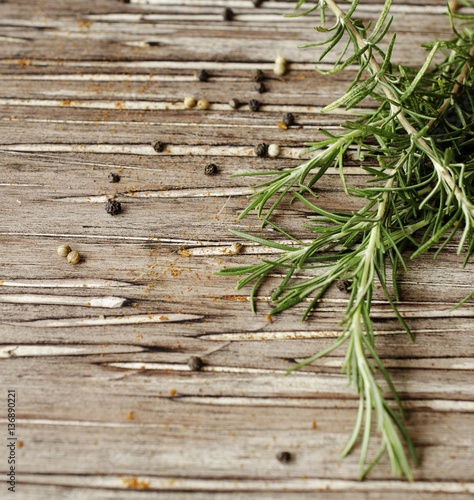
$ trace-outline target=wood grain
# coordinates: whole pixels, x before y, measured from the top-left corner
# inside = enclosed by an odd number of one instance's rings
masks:
[[[300,50],[297,45],[318,39],[313,19],[287,20],[288,3],[270,0],[257,9],[247,0],[88,0],[72,2],[12,0],[0,3],[0,245],[0,338],[1,434],[6,437],[6,390],[17,391],[18,498],[82,500],[136,498],[198,499],[391,499],[471,498],[473,494],[474,346],[472,302],[453,312],[451,307],[472,290],[472,270],[455,255],[455,243],[434,261],[431,254],[409,263],[409,272],[401,275],[401,310],[417,337],[408,342],[378,290],[373,310],[378,350],[399,390],[408,414],[408,426],[421,459],[413,484],[392,479],[386,457],[365,482],[357,482],[357,452],[342,461],[339,456],[356,418],[357,402],[340,371],[344,353],[338,351],[288,378],[282,375],[297,362],[330,344],[337,335],[348,297],[335,286],[305,324],[300,321],[303,305],[267,321],[272,280],[260,290],[257,315],[250,313],[246,290],[235,292],[235,281],[213,275],[224,266],[256,261],[266,250],[249,243],[242,255],[232,255],[230,227],[278,239],[278,233],[259,229],[255,216],[236,221],[252,189],[252,179],[230,175],[297,166],[304,142],[321,139],[321,127],[334,131],[348,115],[343,109],[322,116],[319,110],[342,92],[352,72],[328,78],[313,72],[319,49]],[[396,60],[416,66],[424,59],[421,43],[450,36],[442,2],[406,1],[395,2]],[[352,209],[358,202],[343,197],[337,171],[329,171],[319,186],[320,203],[329,209]],[[301,225],[310,215],[303,205],[287,205],[276,217],[301,239],[309,237]],[[281,144],[282,154],[276,159],[257,159],[253,149],[260,142]],[[65,242],[80,252],[84,260],[72,267],[55,250]],[[187,96],[206,97],[212,105],[206,111],[183,109],[182,100]],[[349,158],[346,175],[352,186],[365,183],[357,163]],[[288,58],[290,71],[279,79],[271,70],[277,53]],[[104,211],[105,201],[114,195],[122,202],[123,213],[113,218]],[[257,94],[250,71],[263,69],[268,92]],[[365,19],[374,19],[381,7],[379,0],[370,0],[360,7]],[[284,131],[276,125],[289,110],[295,114],[297,125]],[[205,365],[199,373],[188,369],[189,356],[201,356]],[[233,22],[222,21],[223,6],[231,6],[237,14]],[[282,465],[275,457],[280,451],[291,451],[294,460]],[[208,162],[217,163],[219,174],[211,177],[203,174]],[[263,103],[258,114],[247,109],[249,98]],[[210,81],[197,82],[195,71],[207,69]],[[0,456],[0,473],[7,474],[6,452]],[[107,183],[109,172],[120,173],[120,183]],[[245,104],[233,111],[227,103],[233,97]],[[159,139],[166,147],[158,154],[150,144]]]

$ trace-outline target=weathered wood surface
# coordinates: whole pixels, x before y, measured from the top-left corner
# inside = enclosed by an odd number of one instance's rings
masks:
[[[312,72],[318,51],[297,49],[297,45],[315,39],[312,19],[284,20],[287,2],[266,2],[257,10],[250,1],[156,0],[56,2],[55,0],[0,2],[0,194],[0,311],[1,438],[6,438],[6,390],[17,390],[18,474],[17,499],[75,499],[166,498],[172,499],[405,498],[471,498],[474,493],[474,384],[474,338],[471,305],[450,313],[449,308],[472,289],[471,264],[464,269],[453,251],[433,261],[430,255],[417,260],[402,280],[402,309],[417,337],[410,345],[382,299],[374,308],[379,350],[400,392],[408,413],[408,426],[421,459],[414,485],[392,479],[387,458],[364,483],[357,482],[357,453],[341,462],[339,455],[356,417],[357,402],[339,371],[343,354],[338,352],[289,378],[281,374],[300,360],[331,343],[347,300],[343,292],[333,289],[307,324],[299,322],[302,307],[267,321],[269,285],[262,292],[256,317],[250,313],[244,290],[236,294],[233,280],[212,276],[223,266],[256,260],[263,250],[250,244],[243,255],[231,255],[228,227],[258,231],[255,217],[236,222],[251,189],[250,180],[229,174],[295,165],[303,142],[320,137],[319,126],[334,128],[345,115],[317,113],[345,86],[348,76],[322,77]],[[449,28],[442,4],[397,2],[395,24],[399,36],[395,57],[418,65],[423,58],[419,43],[448,36]],[[321,183],[321,203],[332,209],[345,202],[334,172]],[[281,143],[281,158],[256,159],[252,148],[260,141]],[[304,238],[300,223],[308,213],[296,204],[285,211],[285,224]],[[85,257],[75,268],[56,255],[56,246],[67,242]],[[262,100],[262,111],[230,110],[226,104],[231,97]],[[181,109],[185,95],[204,96],[212,103],[207,111]],[[270,69],[278,52],[291,60],[291,72],[279,79]],[[104,212],[104,199],[115,194],[123,201],[123,214],[113,218]],[[268,93],[256,93],[249,70],[264,69]],[[276,126],[284,111],[294,111],[299,126],[283,131]],[[207,365],[198,373],[189,371],[186,362],[191,355],[201,356]],[[295,461],[284,466],[274,458],[283,449],[294,453]],[[219,166],[219,176],[205,176],[202,169],[211,160]],[[374,17],[381,4],[372,0],[363,8],[367,18]],[[237,15],[233,22],[222,21],[222,7],[231,6]],[[196,82],[194,72],[205,67],[212,76],[208,82]],[[351,182],[362,182],[356,164],[347,170]],[[109,171],[122,175],[118,185],[106,182]],[[6,477],[7,451],[0,454],[0,472]],[[149,144],[156,139],[168,145],[158,154]]]

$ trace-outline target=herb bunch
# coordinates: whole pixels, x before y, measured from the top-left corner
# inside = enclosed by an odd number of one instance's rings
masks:
[[[362,112],[354,108],[354,118],[342,124],[338,136],[324,130],[325,140],[307,144],[307,152],[315,155],[297,167],[267,173],[240,218],[255,210],[263,225],[270,225],[291,241],[285,244],[233,230],[236,236],[279,251],[279,256],[256,264],[222,269],[218,275],[241,276],[236,288],[251,285],[251,307],[255,312],[255,298],[263,281],[283,271],[284,277],[271,296],[274,306],[270,314],[279,313],[301,302],[308,303],[304,320],[335,281],[348,282],[350,295],[338,338],[331,346],[307,359],[290,370],[297,370],[345,345],[346,351],[343,369],[360,400],[357,421],[342,455],[346,455],[360,442],[360,479],[364,478],[384,454],[388,453],[394,475],[413,479],[409,458],[416,464],[417,460],[413,444],[404,425],[404,413],[399,396],[375,349],[371,305],[375,287],[379,283],[399,322],[411,339],[413,334],[398,310],[397,269],[406,269],[405,257],[414,258],[432,249],[438,255],[456,236],[459,240],[458,253],[464,252],[466,264],[474,249],[474,129],[473,124],[474,94],[472,90],[474,47],[474,16],[447,11],[453,32],[453,39],[426,44],[428,54],[423,65],[417,69],[391,63],[396,34],[390,35],[392,0],[387,0],[375,24],[362,22],[357,16],[358,0],[351,0],[345,13],[335,0],[322,0],[303,12],[299,10],[307,0],[298,0],[294,17],[319,12],[322,25],[316,30],[327,36],[323,41],[305,46],[322,46],[321,61],[331,55],[335,60],[329,75],[357,66],[356,76],[343,96],[324,108],[323,113],[343,107],[348,110],[369,98],[378,104],[373,110]],[[337,167],[346,195],[362,199],[362,209],[349,212],[330,212],[318,205],[315,186],[330,167]],[[306,243],[290,235],[272,221],[272,215],[285,197],[302,204],[312,215],[305,227],[312,235],[312,242]],[[345,160],[349,151],[353,152],[369,180],[364,187],[350,187],[344,175]],[[368,458],[373,421],[380,436],[380,448],[374,457]],[[395,409],[384,396],[383,379],[393,398]],[[472,0],[461,0],[466,7],[474,7]],[[389,267],[392,275],[391,281],[386,275]]]

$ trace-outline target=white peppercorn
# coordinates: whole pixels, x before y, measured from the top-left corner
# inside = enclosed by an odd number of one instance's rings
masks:
[[[198,109],[205,110],[209,108],[210,106],[210,104],[207,99],[203,98],[199,100],[198,100],[196,105]]]
[[[81,258],[80,254],[76,251],[70,251],[67,256],[67,260],[71,265],[75,265],[79,263],[81,259]]]
[[[58,247],[57,251],[58,255],[59,255],[63,257],[67,257],[67,256],[71,251],[71,249],[69,245],[62,245]]]
[[[244,249],[244,245],[242,243],[238,242],[234,242],[231,246],[231,249],[232,253],[236,254],[240,254],[243,253]]]
[[[184,109],[190,109],[195,107],[196,106],[196,102],[194,98],[192,97],[187,96],[186,98],[185,96],[183,103]]]
[[[275,144],[270,144],[268,147],[268,156],[273,157],[277,157],[280,153],[280,149],[279,145]]]
[[[278,56],[275,61],[273,71],[276,75],[281,76],[285,74],[287,69],[287,61],[282,56]]]

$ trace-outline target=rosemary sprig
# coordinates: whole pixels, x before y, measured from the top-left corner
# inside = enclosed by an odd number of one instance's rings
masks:
[[[218,274],[243,277],[238,281],[237,289],[252,283],[250,298],[255,312],[254,297],[267,277],[282,269],[286,274],[271,296],[274,304],[271,314],[279,313],[303,301],[309,301],[303,320],[335,281],[350,281],[350,297],[341,325],[343,330],[332,346],[310,357],[290,370],[297,370],[345,344],[346,352],[343,368],[360,399],[358,415],[354,429],[343,452],[344,457],[360,441],[360,478],[364,477],[387,451],[394,475],[413,479],[406,448],[416,465],[417,460],[413,444],[403,423],[404,415],[402,405],[392,382],[375,350],[373,325],[370,314],[375,285],[378,281],[399,322],[411,339],[411,331],[395,305],[398,300],[397,271],[400,266],[406,269],[403,255],[410,249],[412,259],[437,246],[436,255],[460,232],[458,254],[465,248],[465,265],[474,249],[474,167],[473,96],[474,16],[455,14],[447,8],[454,39],[429,44],[426,62],[417,70],[391,63],[396,36],[391,36],[385,49],[380,45],[389,37],[391,0],[387,0],[373,28],[356,17],[359,0],[352,0],[345,13],[335,0],[321,0],[304,12],[297,11],[307,0],[298,0],[294,17],[320,11],[321,25],[317,30],[328,36],[321,42],[305,46],[323,46],[320,61],[341,47],[329,75],[358,64],[359,70],[345,94],[322,110],[326,112],[341,107],[352,108],[368,97],[378,102],[377,108],[341,125],[341,132],[336,137],[325,130],[326,140],[307,144],[307,152],[316,154],[298,167],[273,173],[261,183],[241,218],[255,209],[263,225],[270,224],[295,243],[288,245],[232,230],[237,236],[280,251],[280,257],[254,265],[222,269]],[[332,213],[317,205],[314,187],[330,167],[338,168],[346,195],[364,200],[363,208],[351,213]],[[293,202],[301,202],[313,215],[305,227],[314,235],[312,243],[302,243],[272,222],[271,217],[288,194]],[[353,149],[370,181],[362,189],[349,186],[344,175],[344,164],[348,151]],[[369,459],[369,446],[374,415],[380,439],[380,449],[373,459]],[[389,405],[377,375],[379,371],[395,402],[397,411]],[[325,26],[328,10],[336,20],[331,27]],[[444,54],[444,60],[431,69],[438,54]],[[387,263],[392,271],[391,287],[387,279]],[[462,0],[463,6],[474,7],[472,0]]]

